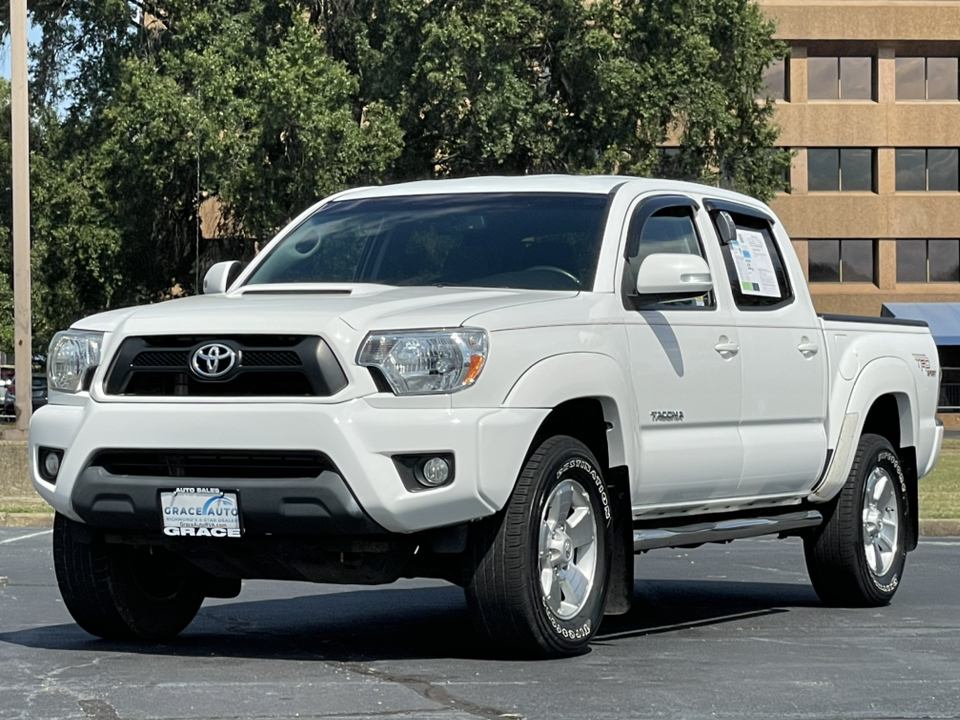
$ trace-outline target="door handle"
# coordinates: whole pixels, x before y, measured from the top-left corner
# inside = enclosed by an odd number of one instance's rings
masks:
[[[806,341],[797,346],[798,351],[807,358],[811,357],[817,353],[819,349],[818,344]]]
[[[725,336],[720,338],[720,342],[715,346],[715,350],[723,357],[727,359],[737,354],[740,348],[738,343],[728,341]]]

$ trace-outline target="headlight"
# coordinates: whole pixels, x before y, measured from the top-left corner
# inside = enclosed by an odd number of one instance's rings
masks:
[[[383,374],[393,390],[397,395],[443,393],[453,392],[472,385],[482,370],[487,354],[487,335],[483,330],[461,329],[457,330],[433,330],[387,333],[371,333],[366,339],[356,359],[359,365],[378,368]]]
[[[47,364],[48,386],[53,390],[74,393],[81,389],[84,376],[88,369],[99,364],[103,337],[103,333],[76,331],[64,331],[56,334],[50,343]]]

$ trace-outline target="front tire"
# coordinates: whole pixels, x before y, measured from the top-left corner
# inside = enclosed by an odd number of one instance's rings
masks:
[[[472,564],[466,585],[467,600],[479,632],[497,649],[511,654],[541,656],[568,656],[582,652],[596,632],[603,615],[612,540],[612,512],[600,466],[588,448],[573,437],[555,436],[543,442],[527,460],[505,510],[474,525],[471,540]]]
[[[877,607],[889,604],[900,584],[905,565],[908,528],[908,496],[905,477],[896,453],[888,441],[880,435],[866,434],[861,438],[849,476],[824,524],[804,540],[807,567],[814,588],[825,605],[837,607]]]
[[[136,640],[159,641],[175,637],[194,619],[204,598],[199,577],[193,577],[186,562],[161,547],[138,547],[106,544],[86,527],[59,514],[55,517],[53,535],[54,565],[59,586],[66,607],[79,626],[92,635],[111,640]]]

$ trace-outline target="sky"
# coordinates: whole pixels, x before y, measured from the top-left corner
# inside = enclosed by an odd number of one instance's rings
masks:
[[[5,37],[0,45],[0,75],[8,80],[11,78],[11,56],[10,37]],[[28,40],[31,44],[39,42],[41,38],[41,32],[39,28],[31,25],[28,32]]]

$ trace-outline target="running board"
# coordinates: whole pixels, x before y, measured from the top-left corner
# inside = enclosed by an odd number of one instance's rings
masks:
[[[726,542],[737,539],[782,533],[819,525],[823,519],[821,513],[814,510],[760,517],[731,519],[661,528],[647,528],[633,530],[634,553],[660,548],[695,546],[712,542]]]

